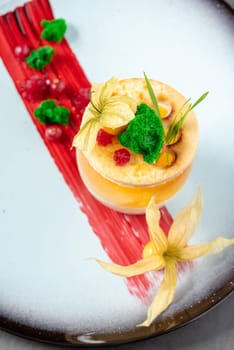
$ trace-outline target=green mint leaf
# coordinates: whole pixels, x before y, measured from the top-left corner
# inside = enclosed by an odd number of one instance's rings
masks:
[[[45,67],[45,66],[51,62],[53,54],[54,54],[54,50],[52,47],[48,46],[43,46],[38,49],[31,51],[30,55],[25,59],[26,63],[32,68],[37,69],[35,70],[40,70]]]
[[[137,154],[142,154],[144,159],[147,163],[152,164],[159,157],[160,153],[163,143],[163,139],[164,133],[161,118],[156,115],[155,111],[145,104],[141,104],[137,106],[137,110],[135,114],[135,118],[130,121],[127,129],[118,135],[118,139],[123,146],[129,148],[133,152]]]
[[[64,36],[67,29],[66,21],[65,20],[60,18],[61,19],[49,20],[51,21],[46,20],[42,20],[41,22],[41,26],[44,27],[44,28],[41,34],[41,37],[46,40],[52,42],[61,42]]]
[[[34,114],[37,119],[42,123],[47,125],[52,124],[57,124],[68,125],[70,112],[69,109],[65,108],[66,107],[56,105],[55,101],[50,99],[44,101],[35,109]]]

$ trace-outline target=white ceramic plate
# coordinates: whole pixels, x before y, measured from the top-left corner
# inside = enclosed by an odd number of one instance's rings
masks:
[[[230,248],[221,254],[199,260],[192,271],[181,274],[177,288],[174,302],[153,326],[147,329],[135,328],[136,324],[145,319],[147,306],[129,293],[125,281],[102,270],[95,263],[86,261],[89,256],[109,260],[98,239],[93,232],[72,194],[58,171],[34,127],[18,94],[2,62],[0,60],[0,101],[1,105],[0,144],[0,303],[1,327],[37,339],[65,344],[98,344],[123,342],[158,334],[181,325],[202,313],[233,290],[234,249]],[[223,3],[214,1],[136,0],[100,1],[90,0],[52,0],[51,3],[56,17],[62,17],[67,20],[69,27],[67,38],[90,81],[104,81],[115,74],[118,78],[140,76],[146,71],[148,76],[166,82],[179,90],[186,96],[198,97],[203,92],[209,89],[209,97],[197,110],[201,133],[199,149],[192,173],[185,187],[167,206],[173,214],[185,204],[199,185],[203,190],[205,203],[203,217],[192,243],[208,241],[219,235],[232,237],[234,222],[233,216],[234,198],[233,183],[234,169],[233,160],[234,156],[233,139],[234,130],[233,115],[234,106],[233,89],[234,77],[233,68],[234,48],[233,44],[234,26],[233,16]],[[3,3],[1,11],[15,7],[16,1]]]

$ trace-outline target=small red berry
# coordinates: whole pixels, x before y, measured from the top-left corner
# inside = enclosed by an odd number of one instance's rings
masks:
[[[110,134],[105,131],[106,130],[100,129],[98,132],[96,140],[98,144],[98,145],[103,146],[107,146],[107,145],[112,143],[113,137],[114,136]]]
[[[24,44],[16,46],[14,50],[15,56],[21,59],[23,59],[27,57],[30,53],[31,49],[30,48],[27,44]]]
[[[45,131],[45,137],[50,141],[51,141],[55,142],[60,140],[62,136],[63,132],[61,127],[57,125],[51,125],[47,127]]]
[[[41,100],[47,97],[48,91],[48,86],[45,79],[38,76],[32,76],[32,77],[24,81],[22,85],[21,91],[22,97],[28,100],[29,101],[34,101]]]
[[[82,113],[89,102],[90,100],[90,88],[81,88],[77,91],[72,93],[72,101],[75,107]]]
[[[121,149],[116,150],[113,157],[116,165],[119,166],[123,166],[127,164],[130,160],[131,155],[129,151],[125,148],[121,148]]]
[[[66,87],[66,86],[63,81],[59,80],[55,80],[49,84],[50,91],[51,95],[55,96],[53,97],[58,97],[65,91]]]

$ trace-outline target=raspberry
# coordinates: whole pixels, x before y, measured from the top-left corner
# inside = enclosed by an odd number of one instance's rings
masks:
[[[100,129],[98,132],[96,140],[98,144],[98,145],[103,146],[107,146],[107,145],[112,143],[113,137],[114,136],[110,134],[105,131],[106,130]]]
[[[42,100],[47,96],[48,92],[48,86],[45,80],[46,79],[41,78],[38,76],[33,76],[29,79],[25,80],[23,84],[22,85],[21,93],[23,98],[27,99],[29,101],[33,101]]]
[[[121,149],[116,150],[113,157],[116,165],[119,166],[123,166],[127,164],[130,160],[130,156],[131,156],[130,152],[125,148],[121,148]]]
[[[50,125],[52,126],[48,126],[45,131],[45,137],[50,141],[55,142],[60,140],[62,136],[62,128],[60,126],[56,125]]]

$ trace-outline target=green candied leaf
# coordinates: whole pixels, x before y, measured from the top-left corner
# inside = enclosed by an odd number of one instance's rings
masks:
[[[45,66],[51,62],[53,54],[54,54],[54,50],[52,47],[48,46],[44,46],[32,51],[31,51],[30,55],[25,59],[26,63],[32,68],[37,69],[35,70],[40,70],[45,67]]]
[[[151,84],[145,72],[144,71],[144,76],[146,83],[149,94],[154,107],[154,109],[158,117],[159,116],[160,118],[160,113],[157,100]]]
[[[41,24],[44,28],[41,34],[41,37],[44,39],[48,41],[57,42],[61,42],[64,36],[67,29],[66,21],[65,20],[60,18],[61,19],[49,20],[43,20],[42,19]]]
[[[164,133],[161,118],[156,115],[155,111],[145,104],[141,104],[137,106],[137,110],[135,114],[135,118],[130,121],[127,129],[118,135],[118,139],[123,146],[129,148],[133,152],[137,154],[142,154],[144,159],[147,163],[152,164],[159,156],[163,143]]]
[[[196,100],[194,104],[191,106],[191,111],[193,109],[205,99],[209,93],[208,91],[206,92]]]
[[[165,144],[169,144],[175,140],[188,114],[199,104],[206,98],[209,92],[206,92],[200,96],[193,104],[189,104],[189,105],[185,111],[184,107],[188,104],[191,99],[189,99],[184,103],[182,107],[173,119],[170,125],[167,133],[164,140]]]
[[[54,115],[55,123],[61,124],[64,125],[68,125],[70,110],[62,106],[56,106],[54,110]]]
[[[41,123],[46,124],[52,124],[53,122],[53,111],[56,105],[55,104],[54,100],[47,100],[43,102],[35,109],[34,114],[36,118],[40,120]]]
[[[52,124],[57,124],[68,125],[70,110],[62,106],[57,106],[54,100],[49,100],[44,101],[35,109],[34,114],[36,118],[40,120],[40,122],[47,125]]]

